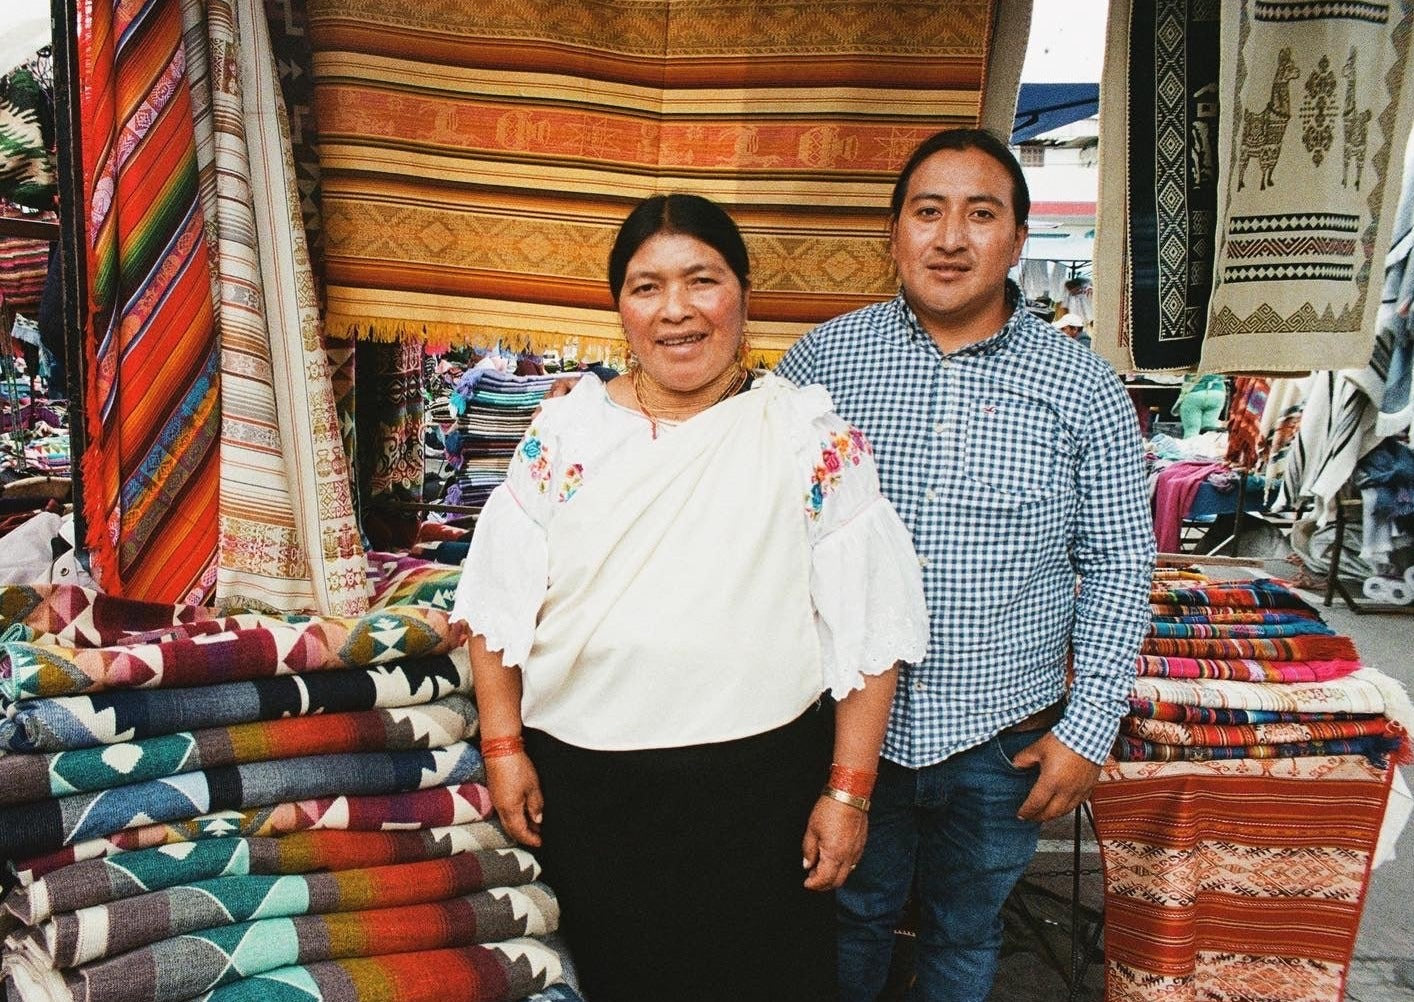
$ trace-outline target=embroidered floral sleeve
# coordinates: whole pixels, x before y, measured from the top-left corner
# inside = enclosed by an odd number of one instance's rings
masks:
[[[872,449],[862,432],[851,426],[845,426],[828,435],[821,444],[820,457],[814,468],[811,485],[806,498],[807,515],[814,521],[819,521],[823,512],[826,497],[837,491],[840,487],[846,472],[850,467],[860,467],[867,457],[872,460]]]
[[[532,425],[527,431],[517,451],[517,459],[525,464],[526,474],[538,493],[543,494],[547,493],[552,477],[551,459],[549,450],[541,437],[537,426]]]

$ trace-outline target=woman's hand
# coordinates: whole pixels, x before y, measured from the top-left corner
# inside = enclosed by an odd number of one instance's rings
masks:
[[[807,889],[819,891],[835,890],[842,885],[863,853],[867,834],[868,815],[857,808],[826,797],[820,797],[812,811],[803,842],[804,865],[809,872],[804,883]]]
[[[517,842],[532,847],[541,846],[540,825],[543,814],[543,798],[537,772],[529,757],[522,751],[514,754],[496,756],[485,760],[488,787],[493,805],[504,828]]]

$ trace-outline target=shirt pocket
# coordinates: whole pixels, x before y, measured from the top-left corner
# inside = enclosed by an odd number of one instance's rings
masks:
[[[963,440],[963,474],[968,481],[998,496],[997,500],[1022,501],[1052,498],[1062,493],[1073,480],[1073,459],[1068,436],[1053,409],[1043,401],[1015,394],[993,393],[969,402],[966,406]]]

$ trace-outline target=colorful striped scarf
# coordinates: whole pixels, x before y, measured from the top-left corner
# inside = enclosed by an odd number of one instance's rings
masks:
[[[1234,725],[1347,720],[1384,720],[1383,716],[1370,714],[1298,712],[1194,706],[1163,702],[1131,696],[1128,701],[1130,716],[1185,723]]]
[[[1219,760],[1260,759],[1361,755],[1378,768],[1386,768],[1391,754],[1401,755],[1405,745],[1403,737],[1373,736],[1290,743],[1237,746],[1198,746],[1163,744],[1120,735],[1112,752],[1119,762],[1172,762],[1183,761],[1198,762]]]
[[[1359,661],[1262,661],[1246,659],[1212,659],[1140,655],[1137,660],[1139,676],[1151,678],[1194,679],[1216,679],[1268,683],[1290,683],[1328,681],[1345,677],[1360,669]]]
[[[1141,653],[1164,656],[1221,659],[1250,659],[1268,661],[1358,661],[1358,655],[1349,636],[1300,636],[1277,638],[1168,639],[1148,636],[1141,643]]]

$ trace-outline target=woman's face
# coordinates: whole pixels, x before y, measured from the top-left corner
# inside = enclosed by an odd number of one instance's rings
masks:
[[[736,361],[746,319],[748,294],[722,255],[705,242],[686,234],[658,233],[644,242],[628,263],[618,308],[628,343],[647,376],[664,388],[680,392],[692,392],[712,382]]]

